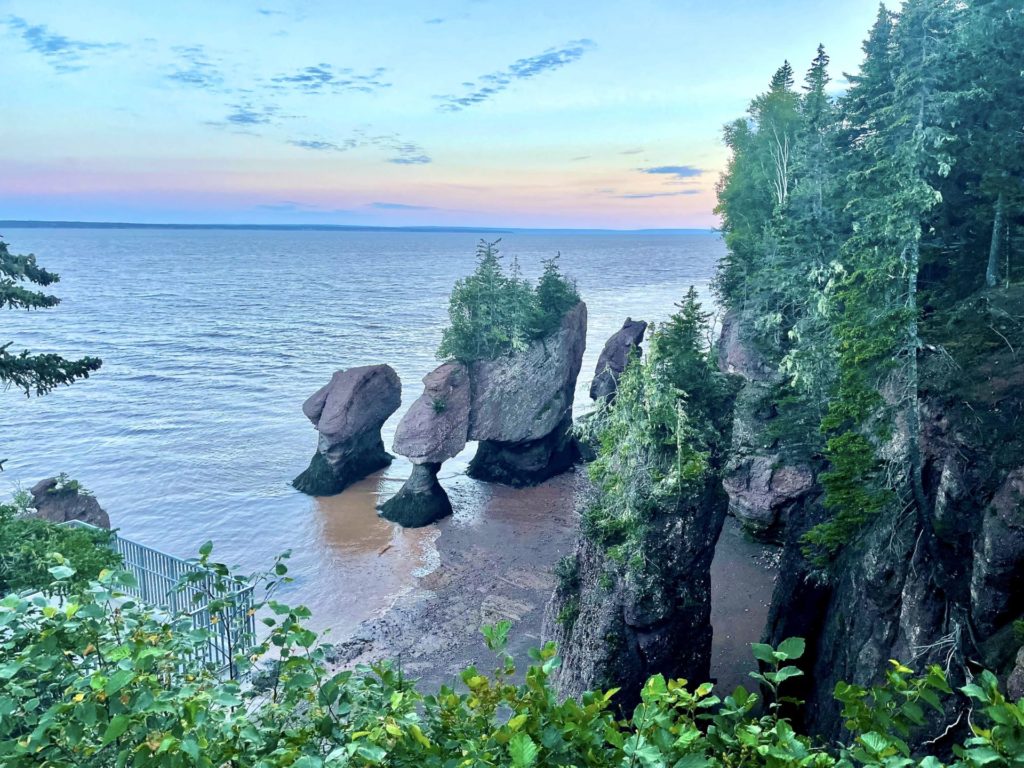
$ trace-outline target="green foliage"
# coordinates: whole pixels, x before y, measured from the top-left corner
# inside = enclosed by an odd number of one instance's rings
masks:
[[[68,360],[56,354],[31,354],[26,350],[16,354],[8,350],[14,342],[0,343],[0,386],[20,388],[27,395],[43,395],[62,385],[68,385],[78,379],[86,378],[100,367],[101,361],[94,357],[86,357],[76,360]],[[59,276],[38,266],[34,255],[19,255],[11,254],[6,243],[0,240],[0,309],[34,309],[54,307],[60,302],[60,298],[25,286],[31,284],[46,287],[59,281]]]
[[[908,758],[912,755],[907,740],[914,730],[926,725],[925,704],[941,716],[945,713],[939,696],[952,693],[939,666],[930,666],[923,677],[912,677],[914,671],[896,661],[891,661],[883,684],[875,685],[867,689],[842,682],[837,683],[834,694],[837,701],[843,704],[843,715],[846,727],[852,732],[859,734],[855,743],[846,753],[859,762],[882,761],[897,755]]]
[[[99,575],[103,570],[119,567],[121,563],[120,557],[110,546],[112,535],[109,531],[61,526],[25,514],[28,510],[26,501],[23,496],[13,505],[0,505],[0,593],[42,590],[53,582],[51,568],[68,567],[74,570],[76,578],[69,583],[83,584]]]
[[[721,263],[715,286],[723,305],[753,331],[755,346],[779,372],[798,400],[793,407],[820,426],[819,454],[825,465],[825,504],[834,517],[806,538],[809,555],[824,564],[881,512],[928,505],[922,482],[918,357],[930,340],[921,335],[921,306],[934,313],[1012,274],[1011,253],[1024,227],[1019,180],[1024,166],[1018,118],[1024,111],[1024,61],[1018,41],[1024,32],[1024,13],[1011,1],[955,3],[950,0],[907,0],[895,14],[882,6],[864,45],[864,61],[840,100],[828,97],[828,55],[820,45],[797,94],[789,63],[775,73],[766,92],[752,100],[747,117],[724,128],[732,158],[717,191],[728,255]],[[892,423],[901,424],[900,440],[893,440]]]
[[[492,242],[481,241],[477,249],[478,264],[473,274],[456,282],[449,301],[450,325],[443,332],[437,355],[442,359],[454,359],[466,362],[482,359],[492,359],[524,348],[530,341],[543,338],[557,329],[566,312],[580,300],[574,285],[559,273],[557,256],[544,262],[544,270],[536,288],[521,276],[518,264],[514,261],[507,271],[503,268],[498,247],[500,240]]]
[[[585,692],[577,698],[560,699],[549,680],[559,662],[552,644],[531,652],[523,683],[512,683],[517,667],[506,651],[510,622],[483,628],[485,643],[498,658],[491,674],[470,666],[460,674],[460,685],[424,695],[393,665],[383,663],[340,672],[330,669],[328,647],[304,625],[309,610],[284,605],[270,597],[258,609],[267,632],[263,642],[237,661],[237,672],[247,673],[264,658],[275,658],[277,671],[268,687],[256,688],[218,677],[198,655],[208,633],[193,629],[191,619],[154,613],[118,592],[130,580],[127,574],[108,572],[60,602],[9,596],[0,601],[0,767],[19,768],[30,766],[199,766],[448,768],[458,766],[634,768],[682,768],[910,766],[910,761],[894,762],[909,729],[918,726],[918,701],[935,706],[934,694],[949,691],[937,668],[918,680],[899,665],[884,683],[867,691],[852,685],[839,688],[852,733],[850,742],[829,750],[797,732],[781,712],[785,682],[800,673],[791,663],[803,654],[803,640],[791,638],[776,648],[756,644],[753,652],[766,666],[753,676],[771,697],[765,709],[760,696],[741,687],[721,698],[709,682],[693,687],[684,680],[650,677],[631,716],[621,718],[614,709],[615,690]],[[962,692],[976,702],[972,735],[957,751],[957,766],[1011,766],[1022,760],[1024,710],[1004,698],[987,672]],[[258,580],[270,595],[287,578],[281,562]],[[231,572],[210,561],[208,548],[200,561],[228,580]],[[927,756],[927,768],[941,768],[941,761]],[[57,572],[58,581],[71,578],[70,568]]]
[[[701,308],[692,287],[676,312],[666,323],[652,331],[646,357],[631,360],[619,380],[615,400],[599,402],[596,411],[577,427],[581,438],[597,446],[597,457],[587,468],[597,493],[583,514],[584,534],[608,548],[638,543],[650,518],[657,514],[677,510],[702,498],[713,457],[724,448],[723,431],[731,393],[730,386],[713,365],[707,340],[708,315]],[[618,554],[628,560],[630,555],[621,549]]]

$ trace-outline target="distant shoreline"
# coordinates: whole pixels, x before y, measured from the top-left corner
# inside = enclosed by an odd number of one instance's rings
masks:
[[[318,224],[210,224],[58,221],[0,220],[0,234],[4,228],[13,229],[146,229],[169,230],[257,230],[280,231],[322,231],[444,233],[478,233],[489,234],[544,233],[552,232],[582,234],[634,235],[639,234],[674,235],[718,235],[718,230],[695,228],[669,229],[610,229],[485,227],[336,225]]]

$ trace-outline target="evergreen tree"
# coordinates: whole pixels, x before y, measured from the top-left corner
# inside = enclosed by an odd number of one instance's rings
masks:
[[[776,388],[807,421],[808,414],[820,422],[825,445],[818,445],[827,466],[823,481],[833,521],[812,532],[809,541],[818,554],[835,552],[870,518],[886,509],[924,509],[920,444],[918,358],[923,345],[922,306],[934,313],[980,288],[1013,280],[1013,252],[1020,247],[1024,188],[1024,9],[1010,0],[908,0],[896,14],[881,6],[863,48],[864,62],[838,103],[828,97],[828,55],[820,45],[805,78],[801,95],[791,93],[792,71],[788,64],[777,70],[766,93],[754,98],[747,118],[728,125],[724,135],[732,157],[717,190],[728,252],[714,284],[722,304],[752,329],[764,359],[777,364],[789,388]],[[900,440],[894,440],[892,424],[900,424]]]
[[[86,357],[76,360],[68,360],[56,354],[32,354],[27,349],[15,354],[10,351],[13,341],[0,345],[0,384],[5,388],[14,387],[23,391],[28,396],[46,394],[61,385],[69,385],[79,379],[86,378],[100,367],[101,361],[94,357]],[[34,255],[19,255],[11,254],[6,243],[0,240],[0,308],[29,310],[54,307],[61,301],[58,297],[33,288],[33,284],[44,288],[59,282],[59,276],[39,266]]]

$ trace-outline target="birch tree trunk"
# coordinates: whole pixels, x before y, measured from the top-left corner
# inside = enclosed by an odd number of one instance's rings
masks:
[[[1004,209],[1004,196],[1001,191],[996,201],[989,255],[986,273],[986,285],[991,288],[997,286],[999,279],[999,269],[998,262],[1000,251],[1000,234],[1003,227]]]

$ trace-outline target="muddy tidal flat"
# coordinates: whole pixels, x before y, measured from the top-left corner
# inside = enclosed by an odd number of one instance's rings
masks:
[[[545,607],[555,585],[554,567],[559,559],[572,551],[579,528],[574,499],[585,480],[582,467],[533,488],[517,489],[494,485],[485,505],[471,516],[460,520],[460,513],[437,524],[436,566],[380,615],[364,622],[346,637],[333,637],[339,648],[337,662],[344,667],[386,658],[398,661],[407,674],[422,681],[424,691],[457,682],[459,671],[471,664],[489,672],[495,661],[483,642],[479,627],[505,619],[513,622],[508,650],[524,668],[528,650],[540,644]],[[714,642],[712,675],[726,691],[747,680],[747,672],[754,668],[748,644],[759,640],[774,582],[773,549],[748,540],[731,517],[727,519],[712,568]],[[458,510],[458,490],[451,497]]]

